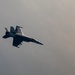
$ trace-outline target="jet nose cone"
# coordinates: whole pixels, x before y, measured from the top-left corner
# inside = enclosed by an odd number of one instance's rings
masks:
[[[42,43],[39,45],[44,45]]]
[[[43,45],[42,43],[38,42],[38,44]]]

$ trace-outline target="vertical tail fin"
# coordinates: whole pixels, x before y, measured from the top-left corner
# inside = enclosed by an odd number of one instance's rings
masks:
[[[14,27],[11,26],[10,28],[10,32],[13,33],[15,33],[15,31]]]
[[[15,32],[17,33],[15,34],[19,33],[17,34],[24,35],[24,34],[21,29],[22,28],[24,27],[16,26]]]

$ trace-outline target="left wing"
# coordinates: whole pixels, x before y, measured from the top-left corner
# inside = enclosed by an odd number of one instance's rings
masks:
[[[23,39],[21,37],[17,36],[16,35],[13,39],[13,46],[18,47],[19,49],[18,45],[22,45]]]

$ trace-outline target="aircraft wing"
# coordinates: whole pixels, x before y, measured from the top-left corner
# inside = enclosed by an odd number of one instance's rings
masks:
[[[16,35],[13,39],[13,46],[18,47],[19,44],[20,46],[23,41],[23,39],[21,37],[17,36]]]

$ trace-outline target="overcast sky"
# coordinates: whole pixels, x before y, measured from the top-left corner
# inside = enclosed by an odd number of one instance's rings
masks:
[[[0,0],[0,75],[75,75],[75,0]],[[1,37],[5,34],[4,26],[5,27],[10,28],[10,26],[14,26],[19,25],[23,27],[23,31],[25,34],[26,35],[34,38],[42,42],[45,45],[41,46],[33,43],[28,43],[24,42],[22,46],[20,48],[16,48],[12,46],[12,42],[13,40],[14,39],[10,38],[6,40]]]

